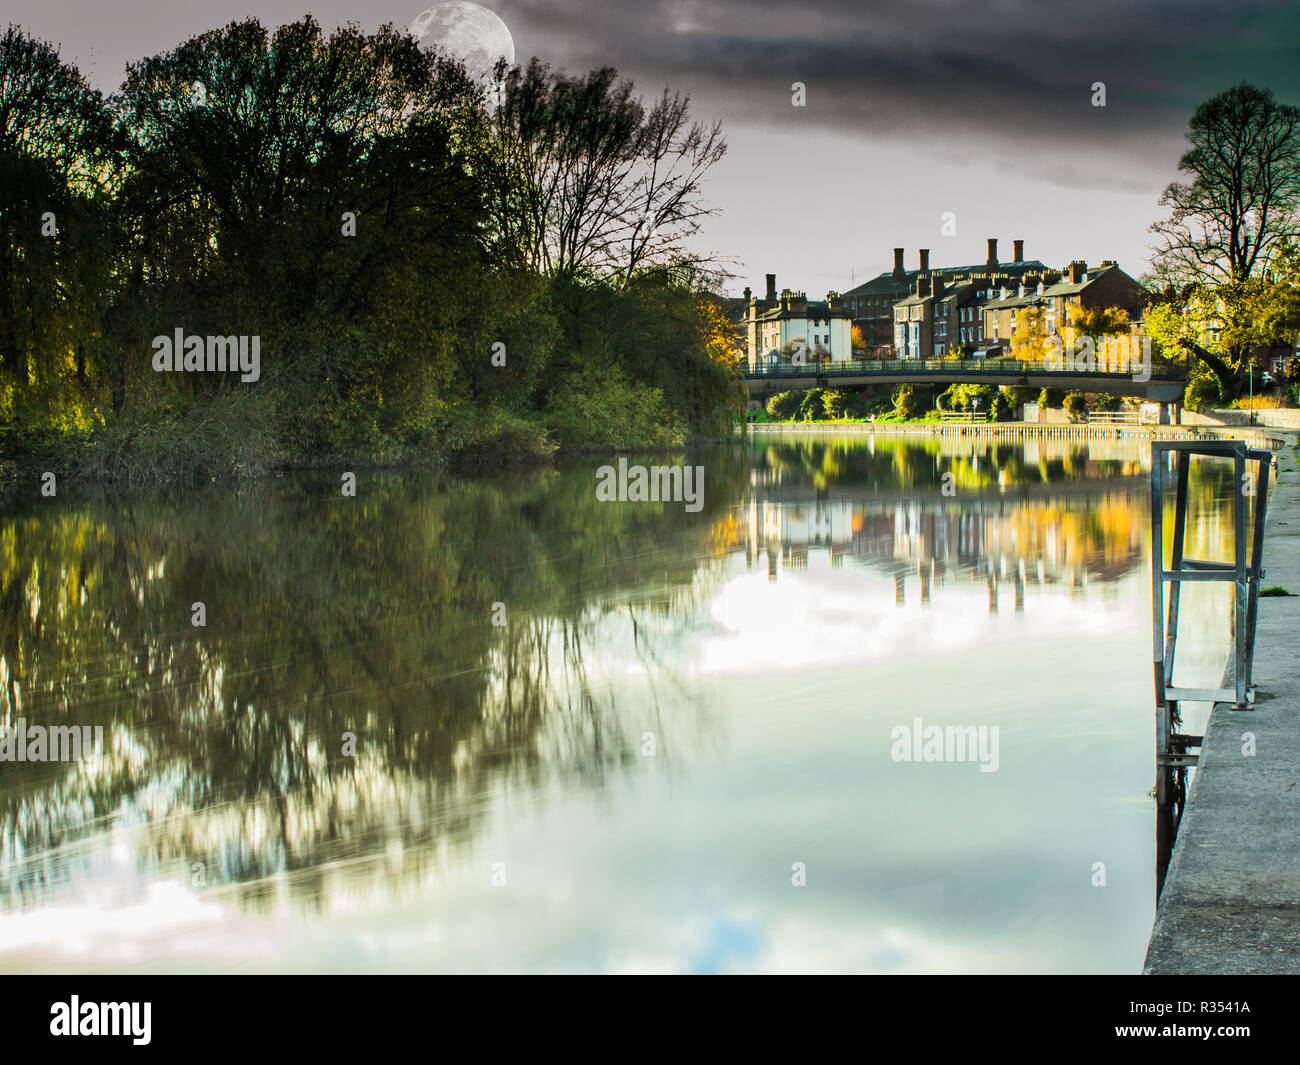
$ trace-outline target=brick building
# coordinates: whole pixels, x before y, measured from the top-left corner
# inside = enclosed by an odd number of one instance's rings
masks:
[[[933,332],[943,332],[954,340],[965,335],[967,343],[976,343],[975,334],[982,330],[983,315],[971,309],[972,293],[989,292],[989,278],[1014,284],[1026,271],[1047,269],[1040,261],[1024,259],[1024,240],[1014,240],[1014,260],[1004,263],[998,261],[996,238],[988,240],[988,256],[985,263],[930,269],[929,249],[919,249],[917,269],[904,269],[904,248],[894,248],[894,268],[845,293],[842,298],[855,326],[861,328],[868,354],[872,357],[902,357],[894,305],[918,295],[918,281],[938,279],[950,289],[960,283],[971,282],[974,286],[965,300],[945,305],[956,309],[959,317],[939,325]],[[933,351],[928,341],[926,351]]]
[[[1079,308],[1094,310],[1116,308],[1126,310],[1134,323],[1142,318],[1149,296],[1147,290],[1109,259],[1091,270],[1085,262],[1075,260],[1063,272],[1053,271],[1025,276],[1017,286],[1000,289],[997,298],[986,303],[983,309],[985,335],[990,348],[1008,349],[1016,332],[1018,313],[1036,307],[1043,312],[1045,332],[1049,335],[1059,335],[1068,350],[1075,342],[1075,331],[1070,319],[1072,311]]]

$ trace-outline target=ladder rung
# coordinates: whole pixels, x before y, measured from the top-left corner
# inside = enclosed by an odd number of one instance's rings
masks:
[[[1236,701],[1236,692],[1232,689],[1208,689],[1165,687],[1165,701],[1215,702]]]
[[[1223,567],[1211,570],[1191,569],[1163,570],[1163,579],[1167,581],[1224,581],[1236,579],[1236,570],[1233,564],[1218,564]]]

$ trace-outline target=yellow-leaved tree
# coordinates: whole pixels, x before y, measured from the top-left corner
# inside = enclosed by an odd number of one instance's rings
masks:
[[[745,357],[745,337],[742,325],[729,315],[720,300],[713,296],[706,294],[699,296],[696,305],[698,328],[710,360],[731,368],[738,368]]]
[[[1046,346],[1047,334],[1045,317],[1042,307],[1029,307],[1016,312],[1016,319],[1010,343],[1009,354],[1016,359],[1028,362],[1041,362],[1049,350]]]

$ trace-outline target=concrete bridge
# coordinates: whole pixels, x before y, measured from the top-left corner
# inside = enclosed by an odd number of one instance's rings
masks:
[[[903,383],[944,385],[962,383],[1015,386],[1113,394],[1163,404],[1181,403],[1187,383],[1172,367],[1153,361],[1149,375],[1114,360],[1098,359],[1096,370],[1048,369],[1043,362],[1029,362],[1006,359],[961,359],[857,360],[799,364],[788,362],[743,367],[741,374],[751,398],[765,397],[785,390]]]

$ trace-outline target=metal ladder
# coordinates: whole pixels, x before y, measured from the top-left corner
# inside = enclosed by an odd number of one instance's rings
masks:
[[[1231,703],[1234,710],[1253,710],[1254,688],[1251,681],[1258,598],[1262,577],[1261,558],[1272,451],[1251,448],[1242,440],[1185,440],[1152,442],[1152,568],[1153,656],[1157,733],[1157,800],[1163,806],[1169,801],[1170,771],[1196,765],[1199,757],[1187,748],[1199,747],[1204,737],[1173,732],[1179,701]],[[1229,581],[1235,584],[1233,619],[1233,688],[1199,689],[1176,687],[1173,682],[1181,584],[1188,581]],[[1234,466],[1234,561],[1215,562],[1185,558],[1184,551],[1187,517],[1188,477],[1191,456],[1232,459]],[[1165,476],[1172,455],[1176,489],[1171,567],[1164,568],[1163,511]],[[1254,499],[1252,537],[1247,541],[1247,511],[1250,499]],[[1167,614],[1164,597],[1164,583],[1170,584]]]

